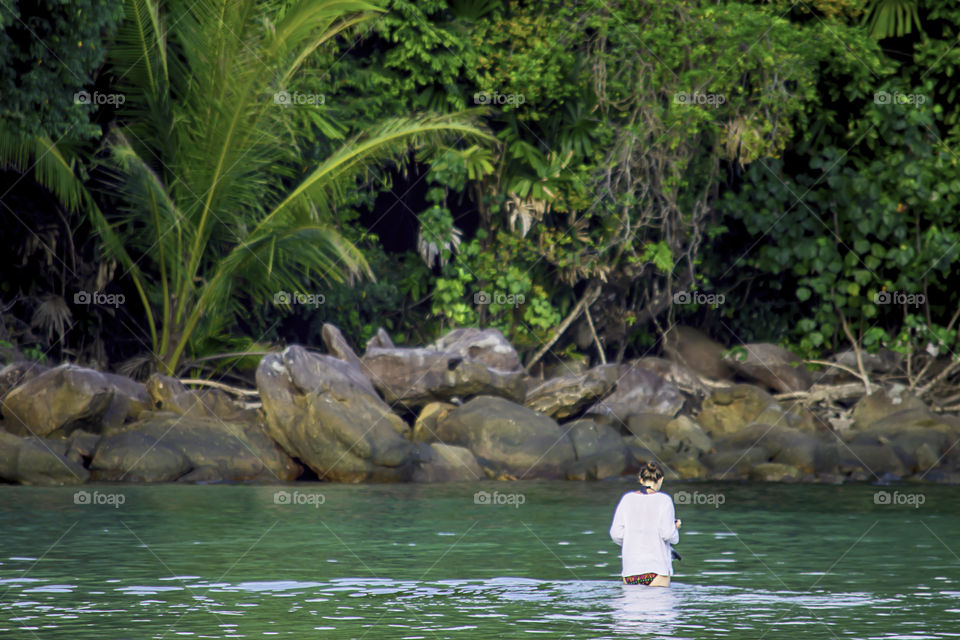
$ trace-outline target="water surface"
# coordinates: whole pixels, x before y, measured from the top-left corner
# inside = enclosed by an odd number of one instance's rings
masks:
[[[676,497],[678,516],[684,520],[673,588],[658,589],[618,584],[619,558],[607,532],[616,501],[631,486],[623,483],[521,482],[459,485],[133,486],[86,486],[80,490],[0,486],[0,638],[103,640],[130,638],[522,638],[835,638],[892,639],[960,638],[960,488],[927,485],[867,486],[675,484],[664,487]]]

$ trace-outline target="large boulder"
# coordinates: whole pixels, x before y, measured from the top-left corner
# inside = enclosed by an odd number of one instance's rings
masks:
[[[0,401],[12,389],[37,376],[49,370],[49,366],[31,361],[19,360],[3,367],[0,371]]]
[[[241,482],[248,481],[271,482],[289,482],[295,480],[302,469],[271,440],[260,425],[245,423],[227,423],[220,419],[190,417],[164,412],[155,412],[130,425],[125,430],[103,437],[96,448],[91,463],[92,476],[94,480],[137,482],[196,481]]]
[[[715,390],[703,403],[698,419],[699,424],[708,432],[716,436],[735,432],[752,423],[759,421],[762,413],[767,411],[779,414],[783,413],[781,408],[770,394],[759,388],[752,385],[741,384],[728,388]],[[777,420],[767,420],[772,423]]]
[[[744,351],[727,354],[724,359],[725,363],[738,374],[761,384],[777,392],[807,391],[813,382],[813,377],[803,364],[800,358],[785,348],[769,343],[753,343],[744,345]]]
[[[615,389],[611,394],[597,402],[586,411],[585,417],[593,419],[599,422],[619,427],[627,424],[631,416],[646,414],[658,414],[674,417],[684,404],[684,398],[678,389],[658,375],[648,370],[629,364],[625,364],[620,367],[618,380]]]
[[[619,476],[627,469],[631,454],[617,430],[612,427],[589,420],[580,420],[564,425],[575,452],[576,461],[567,474],[567,478],[575,480],[600,479]]]
[[[24,438],[0,430],[0,480],[29,485],[55,486],[80,484],[87,481],[90,475],[81,463],[66,456],[66,442],[61,446],[53,445],[42,439],[34,437]]]
[[[324,323],[321,330],[321,337],[328,351],[331,355],[347,362],[359,365],[360,360],[338,328],[334,325],[329,323]]]
[[[620,368],[615,364],[608,364],[591,369],[584,373],[565,375],[542,382],[527,392],[525,406],[557,419],[567,418],[578,413],[588,404],[608,394],[618,382]]]
[[[481,465],[491,470],[492,474],[499,477],[532,478],[560,478],[567,472],[575,458],[573,446],[569,438],[553,419],[500,397],[480,396],[450,412],[437,426],[437,435],[444,443],[468,447]]]
[[[810,434],[779,424],[755,423],[725,437],[717,442],[718,449],[734,449],[755,448],[764,451],[768,459],[774,462],[791,465],[806,473],[813,473],[817,470],[823,444],[818,438]]]
[[[679,389],[686,392],[706,395],[708,389],[701,381],[697,373],[683,365],[665,358],[653,357],[645,357],[634,360],[630,364],[634,367],[644,369],[656,374]]]
[[[143,412],[154,409],[152,400],[146,386],[125,376],[111,373],[101,373],[113,391],[113,396],[110,404],[102,419],[103,426],[101,430],[105,432],[121,428],[126,422],[138,419]]]
[[[679,325],[671,328],[665,335],[663,345],[663,350],[667,358],[690,369],[699,375],[713,380],[729,380],[733,378],[733,372],[725,361],[724,356],[725,347],[702,332],[693,328]]]
[[[803,474],[801,470],[791,465],[777,462],[759,463],[751,469],[749,475],[751,480],[763,482],[795,482],[801,479]]]
[[[449,482],[462,481],[471,482],[486,479],[486,475],[468,448],[435,442],[428,445],[422,445],[421,453],[412,478],[413,482]]]
[[[523,401],[526,391],[523,370],[506,371],[490,367],[482,362],[456,352],[440,351],[433,348],[374,348],[367,350],[362,359],[363,371],[391,405],[396,403],[412,409],[421,407],[431,402],[448,401],[454,398],[464,399],[479,395],[495,395],[519,402]]]
[[[436,341],[433,346],[435,350],[458,356],[466,360],[481,364],[491,369],[510,372],[522,370],[519,356],[514,348],[498,329],[482,329],[472,328],[466,328],[454,329]]]
[[[409,480],[416,460],[416,447],[408,440],[409,428],[375,393],[356,365],[330,356],[313,354],[298,346],[290,346],[281,353],[265,356],[258,367],[256,376],[269,434],[287,453],[310,467],[320,478],[342,482]]]
[[[926,410],[925,404],[902,385],[897,385],[889,389],[881,389],[860,398],[854,406],[852,413],[853,422],[852,427],[856,429],[865,429],[874,423],[904,411],[915,410]]]
[[[113,388],[101,372],[66,364],[44,372],[28,380],[8,392],[2,403],[2,412],[5,419],[5,428],[12,433],[24,436],[63,437],[78,427],[90,431],[98,431],[101,426],[101,421],[111,404],[114,392]]]
[[[154,406],[159,410],[172,412],[189,418],[215,418],[230,422],[259,422],[256,411],[244,408],[232,400],[224,391],[215,388],[195,389],[187,389],[178,379],[154,373],[148,380],[146,386]]]
[[[436,442],[438,439],[436,435],[438,422],[444,418],[448,413],[456,408],[457,406],[449,403],[435,402],[423,407],[415,422],[411,438],[415,442]]]
[[[768,462],[770,457],[767,451],[763,448],[750,446],[751,447],[726,449],[705,454],[701,458],[702,463],[708,468],[710,480],[726,480],[745,479],[756,465]]]

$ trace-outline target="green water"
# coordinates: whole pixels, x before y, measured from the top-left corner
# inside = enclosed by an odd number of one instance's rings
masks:
[[[275,504],[275,487],[225,486],[87,486],[93,504],[75,504],[75,490],[0,486],[0,638],[99,640],[154,638],[574,638],[960,638],[960,488],[919,485],[892,487],[675,484],[665,487],[680,503],[682,490],[699,504],[677,505],[683,524],[673,587],[665,589],[618,585],[619,557],[607,533],[614,506],[629,484],[559,482],[452,485],[303,485],[285,487],[293,504]],[[502,492],[493,499],[514,504],[475,504],[475,491]],[[877,490],[885,490],[898,505],[875,504]]]

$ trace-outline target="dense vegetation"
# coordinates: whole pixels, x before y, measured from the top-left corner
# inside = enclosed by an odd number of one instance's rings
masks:
[[[941,354],[953,353],[960,296],[951,274],[960,245],[958,156],[960,100],[952,77],[960,61],[960,2],[952,0],[758,0],[751,2],[692,0],[555,1],[461,0],[318,1],[128,0],[121,5],[93,0],[46,0],[43,12],[9,1],[0,10],[0,58],[3,251],[0,290],[4,313],[0,339],[36,357],[69,358],[133,370],[244,366],[242,356],[278,342],[317,343],[322,323],[334,322],[357,344],[383,325],[398,343],[426,343],[453,326],[499,327],[531,363],[549,348],[552,357],[618,360],[653,351],[666,328],[677,322],[702,326],[725,344],[762,340],[781,343],[810,358],[851,345]]]

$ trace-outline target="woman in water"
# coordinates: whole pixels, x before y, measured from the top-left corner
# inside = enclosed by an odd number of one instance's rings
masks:
[[[663,480],[663,472],[656,462],[648,462],[639,473],[641,488],[623,495],[616,509],[610,531],[611,538],[618,545],[622,546],[622,574],[624,584],[638,584],[650,586],[669,586],[672,573],[671,544],[678,543],[681,521],[675,518],[674,504],[670,496],[660,492]]]

